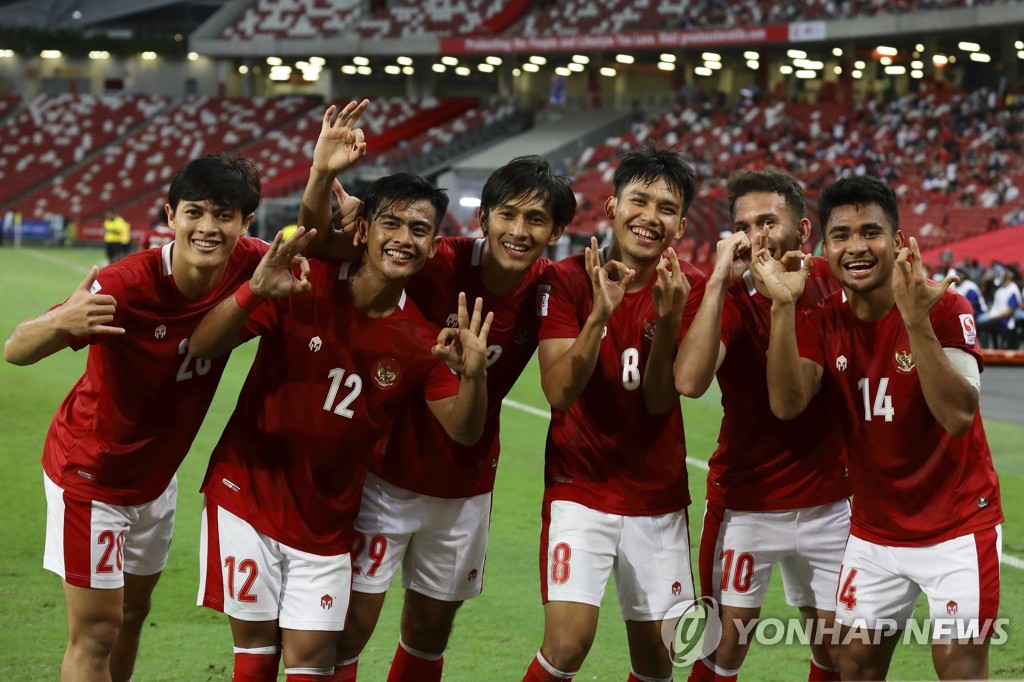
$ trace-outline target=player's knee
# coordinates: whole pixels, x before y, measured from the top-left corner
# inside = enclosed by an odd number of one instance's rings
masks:
[[[431,653],[442,653],[446,647],[453,627],[453,619],[445,617],[441,617],[430,620],[416,620],[403,618],[401,627],[402,641],[414,649]]]
[[[124,605],[123,612],[122,629],[134,631],[139,631],[150,612],[152,603],[151,599],[147,598],[133,602],[126,601]]]
[[[554,668],[564,671],[578,670],[584,661],[593,643],[593,637],[584,637],[568,632],[563,632],[546,638],[542,651],[545,658]]]
[[[355,610],[350,610],[346,621],[345,628],[340,634],[337,646],[338,660],[347,660],[358,656],[366,646],[376,626],[377,618],[362,614]]]
[[[114,648],[123,621],[119,615],[112,613],[105,613],[86,618],[76,619],[76,623],[69,629],[69,646],[80,654],[93,658],[108,658]]]

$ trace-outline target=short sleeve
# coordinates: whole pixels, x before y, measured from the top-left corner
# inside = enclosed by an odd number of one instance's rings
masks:
[[[538,336],[540,340],[578,337],[582,326],[577,313],[577,292],[570,279],[563,276],[558,267],[548,267],[541,276],[536,295],[536,310],[540,325]]]
[[[820,366],[826,367],[823,345],[824,331],[823,327],[825,322],[824,307],[820,306],[803,315],[797,315],[796,324],[796,336],[799,356],[813,361]]]
[[[272,298],[265,301],[250,314],[239,334],[240,341],[244,342],[261,335],[276,327],[282,315],[282,308],[291,304],[290,297],[283,298]]]
[[[733,295],[727,295],[723,303],[722,320],[720,336],[721,342],[727,349],[731,342],[742,329],[742,320],[738,305]]]
[[[690,285],[690,290],[683,313],[679,339],[681,341],[690,327],[698,312],[703,299],[706,287],[707,279],[700,271],[695,268],[690,268],[683,274],[688,278]]]
[[[424,385],[424,396],[427,401],[434,401],[448,398],[457,394],[459,389],[459,378],[444,362],[438,361],[427,375]]]
[[[937,338],[941,346],[945,348],[955,348],[963,350],[974,356],[981,366],[982,358],[979,346],[977,342],[977,329],[971,304],[961,295],[947,291],[943,298],[930,314],[930,319]]]
[[[122,274],[116,269],[109,266],[100,270],[90,292],[94,294],[107,295],[114,297],[116,304],[114,318],[110,325],[116,327],[123,327],[126,319],[128,306],[126,293],[127,289]],[[119,337],[103,334],[96,334],[85,336],[76,336],[69,334],[63,335],[70,348],[77,351],[90,345]],[[51,310],[58,307],[54,305]]]

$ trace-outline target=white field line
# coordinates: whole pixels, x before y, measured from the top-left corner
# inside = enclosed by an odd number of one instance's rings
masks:
[[[541,409],[506,398],[503,402],[503,404],[515,409],[546,419],[550,418],[549,411]],[[1024,560],[1004,553],[1002,554],[1001,563],[1024,571]],[[709,465],[704,461],[690,457],[686,457],[686,461],[688,465],[706,471],[709,469]]]
[[[22,249],[20,253],[29,255],[40,260],[53,264],[62,266],[68,269],[84,274],[88,274],[91,270],[91,266],[85,266],[79,263],[43,252],[32,249]]]

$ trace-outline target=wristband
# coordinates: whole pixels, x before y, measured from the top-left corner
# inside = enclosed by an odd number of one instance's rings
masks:
[[[265,299],[255,294],[251,289],[249,281],[245,281],[234,293],[234,298],[237,304],[243,309],[250,313],[254,311],[263,303]]]

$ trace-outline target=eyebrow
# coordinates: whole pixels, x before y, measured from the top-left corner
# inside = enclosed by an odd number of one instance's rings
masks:
[[[637,189],[633,189],[626,196],[637,196],[649,200],[654,200],[652,193]],[[680,202],[673,199],[671,200],[662,200],[658,201],[656,199],[655,202],[661,205],[668,205],[677,208],[681,206]]]
[[[754,222],[760,222],[766,219],[771,218],[778,220],[780,219],[779,213],[771,212],[761,213],[754,217]],[[745,222],[744,220],[738,219],[734,220],[734,224],[741,224]]]
[[[876,222],[860,223],[859,227],[862,231],[870,229],[885,230],[886,227]],[[843,224],[844,225],[831,225],[827,231],[832,232],[843,230],[848,230],[852,229],[851,226]]]

